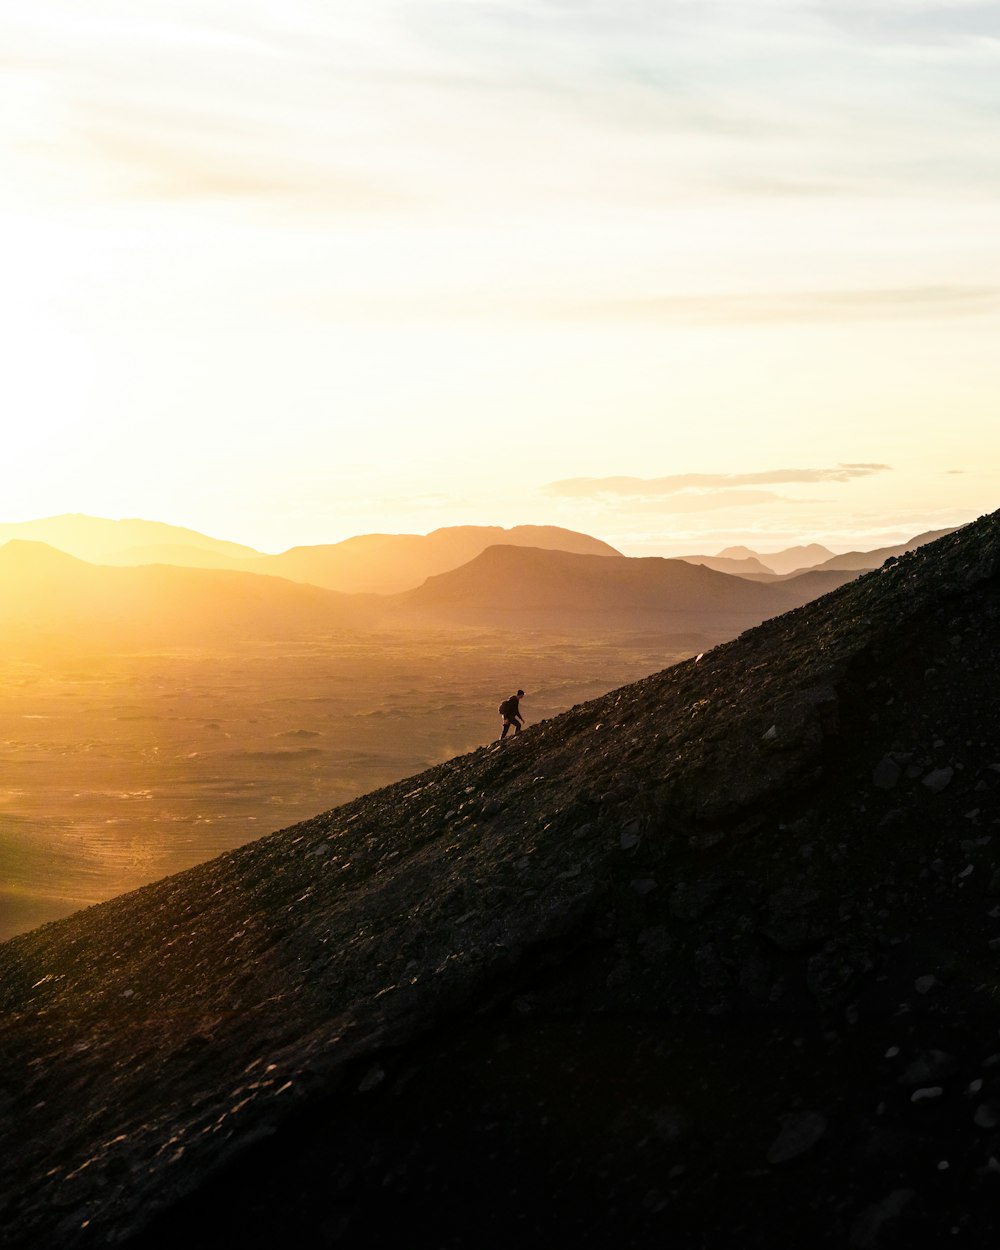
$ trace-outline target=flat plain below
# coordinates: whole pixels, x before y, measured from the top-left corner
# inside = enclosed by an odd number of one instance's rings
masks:
[[[498,733],[497,702],[519,686],[528,692],[522,707],[528,725],[674,663],[692,653],[683,638],[648,636],[589,638],[469,630],[335,635],[291,643],[247,643],[212,649],[41,659],[7,654],[0,663],[0,940],[178,871],[492,740]]]

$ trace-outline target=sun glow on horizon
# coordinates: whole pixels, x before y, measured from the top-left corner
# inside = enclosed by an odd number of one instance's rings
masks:
[[[580,529],[641,551],[794,540],[915,532],[969,519],[1000,503],[1000,452],[994,432],[1000,380],[1000,243],[995,235],[999,24],[989,5],[940,6],[909,0],[860,14],[833,1],[768,0],[672,9],[640,2],[573,9],[543,0],[506,10],[476,0],[239,6],[232,3],[73,6],[53,0],[43,9],[6,13],[0,184],[5,413],[4,519],[70,512],[160,518],[269,550],[374,531],[425,532],[442,524],[543,522]],[[817,470],[858,461],[892,465],[879,479],[781,486],[756,499],[704,487],[680,493],[555,497],[546,487],[559,479]]]

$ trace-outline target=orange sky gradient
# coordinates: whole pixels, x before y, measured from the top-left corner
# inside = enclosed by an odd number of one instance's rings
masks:
[[[1000,241],[996,228],[1000,151],[1000,14],[989,2],[748,0],[691,4],[385,0],[256,4],[47,0],[0,16],[0,178],[4,441],[1,521],[70,512],[156,518],[273,551],[373,531],[426,531],[444,524],[548,522],[594,533],[632,555],[711,551],[737,541],[764,550],[816,539],[836,549],[888,543],[999,507]]]

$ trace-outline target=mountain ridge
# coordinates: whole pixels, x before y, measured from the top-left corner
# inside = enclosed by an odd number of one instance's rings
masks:
[[[776,589],[679,560],[660,558],[601,557],[533,548],[491,547],[461,567],[427,579],[422,586],[394,598],[397,608],[420,619],[482,625],[487,622],[515,628],[545,628],[572,632],[612,628],[657,629],[672,632],[698,629],[721,639],[802,602],[794,587]]]
[[[744,546],[728,547],[719,552],[717,558],[722,557],[740,559],[752,558],[761,562],[771,571],[778,574],[790,573],[814,567],[823,561],[833,557],[834,553],[824,546],[816,543],[798,545],[767,553],[758,552]]]
[[[954,526],[942,529],[927,531],[917,535],[905,543],[866,551],[853,551],[835,555],[814,567],[820,570],[858,570],[875,568],[884,563],[886,559],[898,558],[922,546],[935,541],[957,531]]]
[[[678,560],[583,554],[509,544],[486,548],[466,564],[430,577],[417,589],[391,596],[339,592],[305,582],[247,570],[161,565],[122,566],[93,564],[37,541],[11,540],[0,548],[0,636],[37,648],[52,640],[66,646],[112,649],[151,643],[193,646],[220,633],[279,638],[348,627],[371,628],[377,625],[531,629],[559,633],[648,633],[698,635],[704,648],[829,589],[852,574],[829,572],[775,586],[714,571]]]
[[[248,637],[289,637],[368,622],[370,614],[363,596],[349,596],[314,586],[246,572],[164,565],[122,567],[94,564],[38,541],[10,540],[0,547],[0,638],[33,651],[54,643],[60,647],[107,650],[125,647],[172,644],[195,645],[240,629]]]
[[[518,525],[508,529],[496,526],[458,526],[441,528],[424,535],[359,535],[335,544],[294,548],[275,556],[261,557],[252,562],[253,569],[352,593],[396,593],[418,586],[428,577],[456,568],[476,557],[488,546],[507,545],[558,549],[604,556],[620,555],[612,546],[590,536],[553,526]]]
[[[228,558],[260,555],[254,549],[228,540],[216,539],[188,528],[139,518],[112,519],[81,514],[61,514],[54,516],[21,522],[0,522],[0,543],[19,538],[42,542],[82,559],[99,563],[104,557],[146,544],[168,544],[210,551],[215,555]]]
[[[538,546],[604,555],[620,555],[611,545],[584,533],[550,525],[440,527],[426,534],[360,534],[333,544],[299,545],[277,554],[266,554],[238,543],[217,539],[183,527],[139,519],[111,519],[78,514],[65,514],[33,521],[0,523],[0,544],[10,540],[40,541],[90,563],[137,567],[153,563],[265,574],[348,593],[394,593],[420,584],[425,577],[461,565],[489,545],[504,544]]]
[[[586,554],[621,555],[613,546],[588,534],[549,525],[441,527],[426,534],[360,534],[332,544],[299,545],[277,554],[266,554],[240,544],[214,538],[186,528],[138,519],[115,520],[78,514],[65,514],[33,521],[0,523],[0,543],[11,538],[41,541],[92,563],[133,566],[155,563],[262,573],[349,593],[397,594],[420,585],[426,578],[461,566],[491,545],[528,546]],[[818,544],[802,545],[763,555],[744,546],[726,548],[715,556],[686,554],[678,559],[753,580],[782,580],[812,568],[860,570],[879,566],[885,559],[953,531],[946,529],[921,534],[902,545],[834,556]],[[799,562],[824,554],[830,558],[817,564]],[[379,559],[382,567],[371,567]]]

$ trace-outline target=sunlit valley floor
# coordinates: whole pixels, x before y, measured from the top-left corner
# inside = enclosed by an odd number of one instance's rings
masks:
[[[7,657],[0,669],[0,940],[174,872],[487,742],[497,734],[496,704],[518,685],[528,692],[523,709],[529,723],[550,717],[577,703],[670,665],[691,652],[682,639],[647,636],[596,638],[451,630],[365,634],[292,643],[260,643],[46,662]]]

